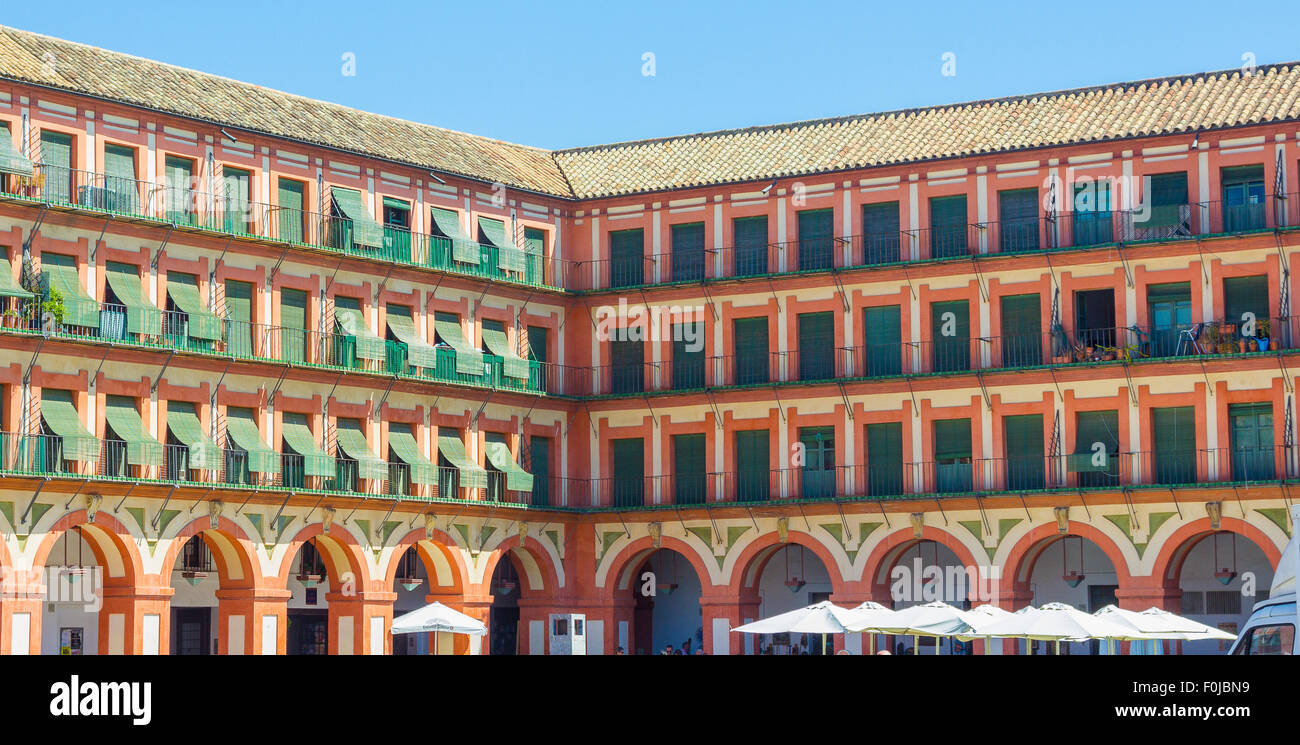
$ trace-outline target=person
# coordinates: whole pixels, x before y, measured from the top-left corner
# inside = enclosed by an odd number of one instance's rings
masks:
[[[625,655],[625,651],[623,647],[619,646],[616,650],[616,656],[621,656]]]
[[[687,655],[691,655],[691,648],[692,640],[688,639],[682,643],[682,650],[683,654]]]
[[[704,654],[703,649],[704,648],[698,648],[694,651],[695,656],[701,656]]]
[[[837,655],[851,655],[851,653],[846,649],[841,648],[841,649],[834,653]]]
[[[660,655],[671,655],[675,654],[674,647],[670,644],[666,644],[664,650],[661,651]]]
[[[876,652],[877,655],[884,655],[888,656],[892,654],[891,653],[890,651],[886,649],[882,649]]]

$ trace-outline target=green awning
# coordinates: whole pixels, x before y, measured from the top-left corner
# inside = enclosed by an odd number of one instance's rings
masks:
[[[135,334],[156,335],[161,332],[162,311],[145,299],[140,278],[133,266],[109,262],[106,267],[106,280],[109,287],[126,308],[127,332]]]
[[[507,445],[503,443],[490,441],[485,443],[485,455],[488,461],[497,469],[506,474],[506,488],[511,491],[531,492],[533,485],[533,476],[525,471],[515,461]]]
[[[481,247],[464,230],[456,212],[434,207],[432,211],[432,219],[437,229],[452,242],[452,259],[458,262],[478,265],[481,260]]]
[[[334,313],[336,322],[339,328],[339,333],[355,338],[355,349],[357,357],[369,360],[384,360],[386,356],[385,340],[375,335],[369,328],[361,311],[353,308],[340,307],[336,305]]]
[[[169,274],[167,278],[168,294],[175,306],[188,315],[187,335],[195,339],[218,340],[222,338],[221,320],[207,308],[200,296],[196,281],[190,275],[177,275]]]
[[[126,457],[128,463],[141,466],[161,465],[163,460],[163,448],[161,443],[149,435],[132,400],[126,397],[110,396],[106,400],[105,415],[106,423],[120,439],[126,443]]]
[[[280,470],[280,454],[266,445],[251,412],[228,412],[226,423],[227,436],[240,448],[248,453],[248,469],[253,472],[264,474],[278,474]]]
[[[43,287],[47,292],[52,289],[58,290],[62,298],[64,309],[63,324],[94,328],[99,328],[99,305],[82,287],[75,261],[71,256],[55,254],[42,254],[41,261],[43,280]]]
[[[21,299],[28,299],[35,298],[34,294],[22,288],[14,278],[11,265],[7,253],[7,249],[0,248],[0,297],[9,297]]]
[[[444,342],[452,346],[456,353],[456,372],[463,375],[482,376],[484,372],[483,356],[481,351],[469,345],[462,333],[460,324],[456,321],[442,320],[435,320],[435,329]]]
[[[503,221],[485,217],[479,217],[478,224],[480,229],[490,244],[498,248],[498,268],[506,271],[523,272],[526,267],[525,257],[519,248],[508,238]]]
[[[216,471],[220,470],[222,465],[222,449],[206,435],[192,404],[181,402],[173,402],[168,404],[167,419],[167,426],[175,438],[188,447],[189,461],[189,468]]]
[[[335,434],[337,444],[344,454],[356,461],[358,465],[358,474],[361,479],[383,481],[388,479],[388,462],[377,457],[369,448],[365,434],[357,422],[339,421]]]
[[[320,448],[310,429],[304,414],[285,413],[282,418],[282,433],[284,441],[294,452],[303,457],[304,463],[304,474],[308,476],[331,477],[337,476],[335,459]]]
[[[397,338],[407,346],[407,360],[410,365],[421,368],[432,369],[436,368],[436,351],[434,347],[421,340],[416,332],[413,320],[408,316],[389,308],[386,314],[387,326]]]
[[[529,380],[529,362],[518,355],[512,348],[504,331],[490,329],[485,326],[482,330],[482,339],[492,353],[503,358],[503,371],[506,376],[523,380]]]
[[[466,488],[487,488],[487,472],[468,458],[463,442],[457,435],[439,434],[438,443],[439,454],[451,463],[460,473],[460,486]]]
[[[419,484],[436,484],[436,468],[433,463],[422,455],[416,439],[405,425],[391,423],[388,436],[389,445],[396,457],[409,466],[410,477],[412,482]]]
[[[42,391],[41,398],[41,416],[49,430],[62,439],[63,459],[68,460],[97,462],[100,454],[99,440],[84,426],[75,406],[70,392],[60,390]]]
[[[335,206],[344,216],[352,221],[352,240],[354,244],[379,248],[383,248],[383,228],[366,210],[360,191],[333,187],[331,193]]]
[[[1088,453],[1066,455],[1067,473],[1083,473],[1094,472],[1107,473],[1111,472],[1110,454],[1106,453],[1096,454]],[[1100,464],[1093,461],[1095,456],[1099,456]]]
[[[22,154],[14,145],[7,124],[0,124],[0,173],[5,173],[29,177],[33,175],[34,171],[32,162]]]

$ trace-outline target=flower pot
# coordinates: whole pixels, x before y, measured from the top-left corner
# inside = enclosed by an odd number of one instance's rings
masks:
[[[1260,349],[1258,341],[1255,339],[1249,339],[1246,343],[1247,351],[1252,352],[1256,352]]]
[[[1270,342],[1270,338],[1258,338],[1257,341],[1258,347],[1260,351],[1268,351]]]

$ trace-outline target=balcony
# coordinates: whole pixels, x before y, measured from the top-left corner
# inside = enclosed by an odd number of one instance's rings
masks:
[[[37,164],[34,177],[0,179],[1,194],[29,201],[210,232],[345,253],[362,258],[533,287],[560,289],[564,273],[559,264],[534,253],[475,243],[453,251],[453,240],[386,225],[383,247],[359,246],[352,241],[352,221],[348,218],[293,209],[266,203],[229,199],[225,196],[92,172]]]

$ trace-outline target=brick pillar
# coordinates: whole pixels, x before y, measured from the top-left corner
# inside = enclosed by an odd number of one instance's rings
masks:
[[[845,608],[853,608],[865,602],[872,601],[891,608],[892,599],[886,585],[876,585],[864,581],[855,583],[846,583],[840,591],[832,593],[829,599],[832,603]],[[861,654],[865,655],[874,653],[873,645],[866,634],[859,633],[854,635],[857,639]],[[841,649],[846,649],[849,642],[849,634],[837,634],[832,636],[833,652],[838,653]]]
[[[170,599],[174,592],[171,587],[137,587],[121,585],[113,585],[102,588],[103,600],[98,615],[98,654],[167,654],[170,648],[169,639]]]
[[[457,604],[443,603],[466,615],[479,620],[489,629],[489,633],[477,638],[473,638],[467,635],[457,634],[453,635],[452,653],[456,655],[487,654],[491,648],[490,643],[490,612],[493,599],[490,594],[473,594],[467,593]]]
[[[998,593],[993,603],[997,607],[1010,612],[1014,612],[1032,603],[1033,599],[1033,594],[1027,586],[1012,586],[1010,590]],[[1002,639],[1002,653],[1006,655],[1018,654],[1019,645],[1022,640],[1014,639]],[[983,642],[978,642],[975,651],[977,655],[983,652]],[[997,644],[999,640],[992,640],[991,643]]]
[[[218,602],[218,653],[223,655],[230,654],[286,654],[287,626],[287,602],[293,593],[286,589],[254,588],[237,588],[233,589],[218,589],[216,595]]]
[[[329,654],[391,654],[392,648],[390,632],[396,596],[394,592],[367,591],[350,594],[335,592],[327,593],[329,621]]]
[[[29,577],[23,572],[6,569],[4,574],[0,576],[0,655],[23,654],[37,655],[41,654],[42,624],[45,596],[45,591],[39,572]]]
[[[743,655],[745,647],[745,634],[733,632],[732,629],[758,618],[759,599],[756,592],[752,590],[738,592],[730,587],[720,586],[706,589],[700,600],[703,623],[703,643],[705,654],[710,655],[716,654]],[[725,634],[725,638],[717,638],[716,634]]]
[[[1157,607],[1176,614],[1181,613],[1181,588],[1164,584],[1161,577],[1132,577],[1128,585],[1119,587],[1116,592],[1117,603],[1120,608],[1133,611],[1142,611],[1152,607]],[[1166,653],[1176,653],[1181,650],[1181,642],[1161,642],[1165,647]],[[1121,642],[1120,654],[1129,654],[1129,642]]]

